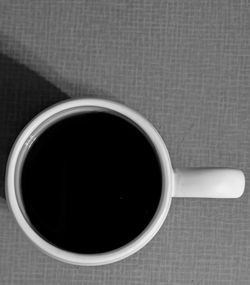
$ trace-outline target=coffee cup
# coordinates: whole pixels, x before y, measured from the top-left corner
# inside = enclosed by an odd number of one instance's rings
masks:
[[[167,148],[163,140],[153,125],[139,113],[124,105],[107,100],[86,98],[88,99],[72,99],[60,102],[46,109],[35,117],[22,131],[17,138],[10,153],[6,169],[6,198],[10,209],[18,225],[33,244],[49,256],[67,263],[86,266],[104,265],[121,260],[135,253],[145,246],[157,233],[165,221],[173,198],[183,197],[188,198],[238,198],[243,194],[245,183],[244,173],[240,170],[227,168],[191,168],[173,169]]]

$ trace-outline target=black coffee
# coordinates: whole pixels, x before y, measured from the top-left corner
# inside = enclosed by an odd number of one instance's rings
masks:
[[[80,253],[99,253],[109,251],[121,247],[136,238],[147,226],[153,218],[160,200],[162,184],[161,168],[154,148],[145,135],[131,122],[117,115],[103,112],[94,112],[75,115],[61,120],[44,131],[33,143],[25,159],[21,175],[21,190],[24,207],[28,218],[33,227],[44,239],[58,247],[70,251]]]

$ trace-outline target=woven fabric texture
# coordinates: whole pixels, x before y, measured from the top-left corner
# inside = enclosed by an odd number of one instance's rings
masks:
[[[250,99],[250,3],[246,1],[177,0],[173,1],[112,1],[56,0],[52,1],[0,0],[0,51],[30,68],[70,96],[75,97],[85,96],[111,99],[136,109],[155,125],[167,145],[174,167],[188,167],[223,166],[243,169],[246,176],[246,187],[244,195],[239,199],[174,199],[168,216],[162,228],[153,240],[138,253],[118,263],[99,267],[83,267],[67,265],[47,257],[31,244],[18,227],[7,208],[4,200],[0,200],[0,284],[32,284],[136,285],[140,284],[149,285],[250,285],[250,251]],[[4,109],[7,115],[16,115],[16,109]],[[4,138],[5,132],[0,137]]]

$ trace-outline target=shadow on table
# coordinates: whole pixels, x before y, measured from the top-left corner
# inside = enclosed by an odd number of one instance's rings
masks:
[[[11,147],[17,136],[22,129],[34,116],[45,108],[61,100],[69,98],[66,94],[39,75],[22,64],[11,58],[6,55],[0,53],[0,196],[4,198],[4,180],[6,163]]]

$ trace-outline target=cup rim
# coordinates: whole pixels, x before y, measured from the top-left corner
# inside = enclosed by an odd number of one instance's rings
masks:
[[[9,207],[21,229],[30,240],[41,250],[48,255],[58,260],[71,264],[88,266],[109,264],[123,259],[135,253],[147,244],[155,235],[161,227],[166,217],[170,207],[172,197],[173,185],[174,181],[172,168],[169,154],[165,144],[158,132],[151,123],[136,111],[122,104],[108,100],[103,99],[81,98],[79,99],[70,99],[59,102],[49,107],[40,113],[35,117],[26,125],[17,138],[10,152],[6,168],[6,176],[5,183],[6,199]],[[120,248],[105,253],[89,254],[81,254],[67,251],[59,248],[51,244],[45,240],[33,229],[24,216],[18,201],[15,184],[16,165],[21,150],[30,138],[32,134],[42,123],[50,118],[54,115],[69,109],[80,107],[92,107],[103,108],[108,110],[117,112],[131,120],[141,128],[148,136],[156,149],[161,166],[163,179],[162,193],[160,202],[156,213],[153,219],[144,231],[136,238]]]

